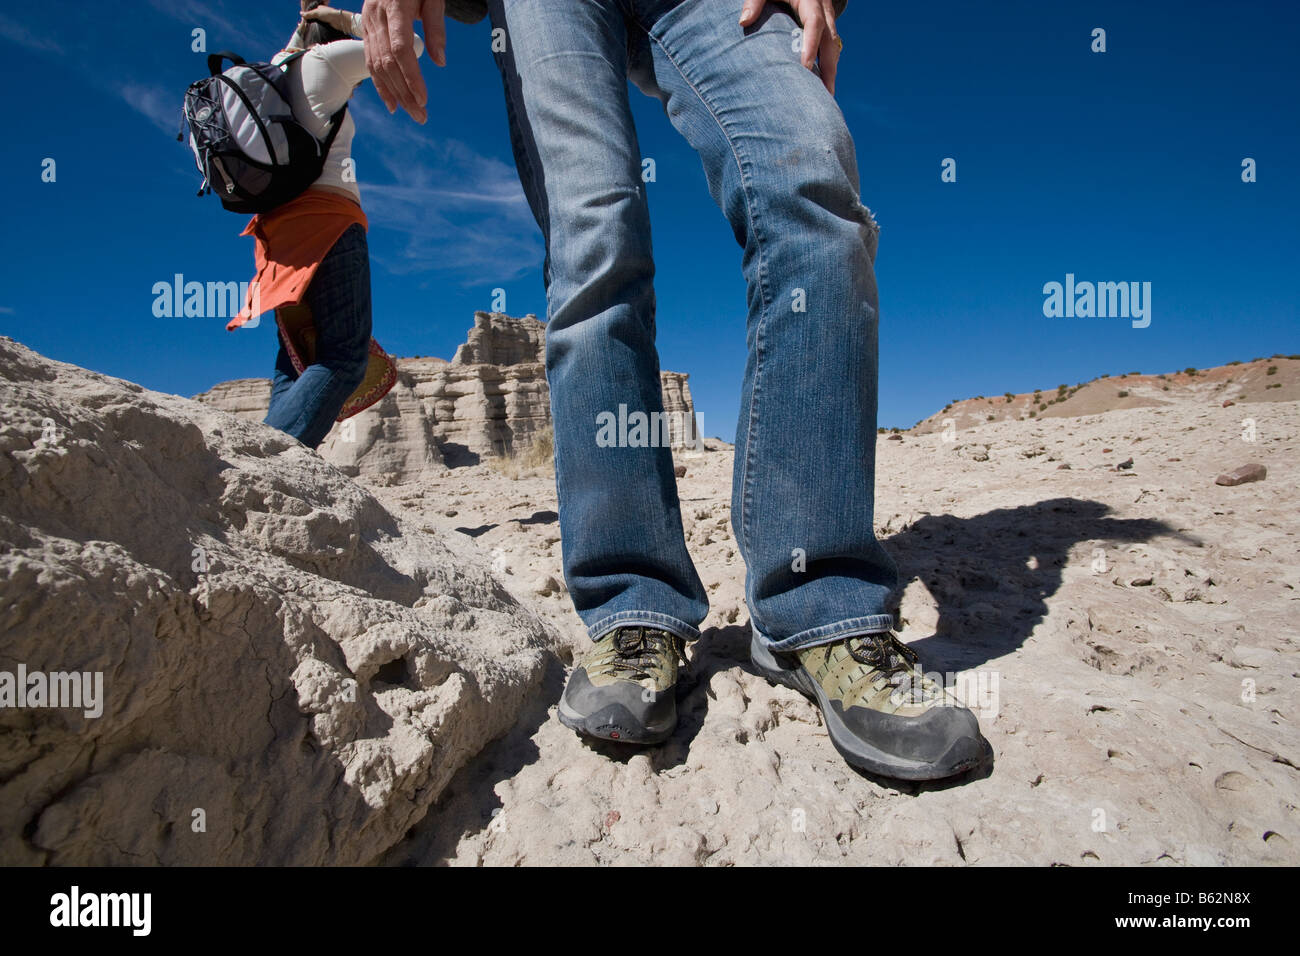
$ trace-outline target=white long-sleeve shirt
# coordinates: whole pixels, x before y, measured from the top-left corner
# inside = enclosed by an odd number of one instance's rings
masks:
[[[292,107],[295,118],[319,139],[324,139],[330,128],[330,119],[349,99],[358,85],[369,78],[363,41],[349,38],[315,46],[288,66]],[[314,185],[331,187],[350,193],[359,203],[360,192],[350,160],[355,125],[350,110],[345,116],[332,145],[321,175]],[[361,14],[353,14],[351,31],[356,37],[361,35]],[[279,63],[293,51],[292,44],[272,59],[272,63]],[[424,47],[418,35],[414,40],[417,56],[422,55]]]

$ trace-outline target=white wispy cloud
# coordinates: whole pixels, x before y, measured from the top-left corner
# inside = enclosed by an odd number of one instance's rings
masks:
[[[380,260],[389,271],[401,274],[428,272],[453,273],[466,285],[508,281],[541,264],[543,244],[512,165],[481,154],[461,141],[436,136],[436,115],[423,127],[400,115],[390,115],[374,101],[357,98],[351,107],[358,130],[354,146],[363,201],[372,228],[400,233],[405,240],[397,257]]]
[[[268,58],[288,38],[297,22],[295,10],[286,3],[272,6],[279,16],[272,17],[264,4],[245,4],[242,10],[235,12],[218,0],[146,0],[153,9],[187,27],[184,43],[189,43],[189,31],[200,27],[206,32],[207,49],[212,52],[232,46],[251,59]]]
[[[14,20],[7,12],[0,21],[0,35],[11,41],[36,52],[60,54],[64,52],[62,46],[56,41],[48,37],[41,36]]]
[[[511,164],[482,154],[463,142],[440,134],[436,112],[426,126],[418,126],[403,114],[389,115],[372,90],[362,90],[349,106],[358,128],[354,147],[364,206],[372,228],[399,236],[395,251],[375,255],[376,262],[394,274],[432,274],[468,285],[509,281],[542,263],[543,243]],[[229,47],[251,59],[267,58],[288,38],[296,21],[294,6],[246,4],[239,10],[228,0],[147,0],[146,16],[155,14],[176,25],[176,56],[190,57],[191,30],[203,27],[209,52]],[[174,136],[179,126],[180,91],[139,73],[91,71],[92,48],[84,35],[72,32],[65,47],[7,15],[0,23],[0,35],[85,73],[87,81],[120,100],[161,132]],[[176,150],[176,164],[181,166],[183,150]]]
[[[180,125],[180,99],[173,90],[161,87],[137,83],[125,83],[117,86],[117,93],[128,105],[147,118],[162,131],[175,135]]]
[[[98,71],[89,74],[91,81],[102,89],[118,97],[161,130],[174,136],[179,126],[180,97],[171,89],[145,82],[126,80],[105,82],[106,74]],[[9,15],[0,21],[0,34],[37,52],[60,59],[69,59],[81,69],[87,69],[89,61],[85,57],[86,49],[66,48],[58,42],[39,36],[36,31],[25,26]]]

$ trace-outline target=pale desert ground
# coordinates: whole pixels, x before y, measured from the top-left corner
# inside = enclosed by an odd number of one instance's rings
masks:
[[[588,644],[561,584],[560,536],[552,475],[511,460],[448,469],[438,462],[404,485],[356,478],[285,435],[212,406],[56,362],[0,337],[0,668],[103,674],[101,714],[66,707],[0,707],[0,862],[8,864],[904,864],[1169,865],[1300,864],[1300,750],[1297,746],[1300,410],[1299,359],[1208,371],[1174,387],[1160,376],[1089,385],[1050,405],[1025,395],[998,403],[972,398],[901,435],[879,436],[876,528],[902,570],[901,632],[932,672],[973,674],[993,766],[939,785],[904,785],[852,772],[833,749],[811,703],[752,674],[741,565],[729,528],[730,446],[678,454],[685,533],[713,606],[679,687],[680,728],[664,747],[640,749],[582,741],[553,717],[567,670]],[[1220,487],[1215,476],[1252,462],[1268,468],[1265,480]],[[1099,412],[1108,389],[1131,406]]]
[[[666,863],[1053,864],[1057,865],[1300,863],[1300,753],[1295,726],[1300,666],[1300,546],[1295,474],[1300,460],[1300,402],[1252,402],[1230,407],[1204,401],[1078,417],[994,423],[878,441],[877,528],[908,582],[902,600],[903,638],[921,653],[928,671],[982,671],[986,694],[996,678],[997,713],[980,721],[997,757],[991,770],[941,785],[903,785],[856,774],[832,750],[816,708],[792,690],[771,686],[750,670],[742,572],[729,523],[730,445],[677,456],[688,472],[679,482],[687,539],[713,606],[680,687],[680,729],[663,748],[639,749],[583,742],[554,718],[565,670],[554,666],[520,724],[457,776],[429,815],[384,861],[405,864]],[[562,637],[565,666],[589,645],[561,587],[559,530],[552,477],[540,471],[514,479],[487,465],[453,470],[417,486],[375,489],[387,504],[418,516],[429,530],[471,535],[521,601],[531,602]],[[1230,487],[1216,486],[1214,477],[1246,461],[1267,466],[1267,480]],[[1254,442],[1243,440],[1246,418],[1254,419]]]

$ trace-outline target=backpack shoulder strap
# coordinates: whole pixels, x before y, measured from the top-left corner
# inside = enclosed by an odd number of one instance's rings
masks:
[[[285,68],[294,61],[303,57],[309,51],[305,50],[298,50],[283,59],[273,63],[274,66],[283,70]]]
[[[234,53],[229,51],[220,51],[209,55],[207,59],[210,75],[215,76],[223,72],[222,65],[223,60],[230,60],[233,66],[245,65],[246,60]]]
[[[322,144],[321,156],[327,156],[341,127],[343,120],[349,105],[345,102],[341,108],[335,113],[331,119],[331,128]]]

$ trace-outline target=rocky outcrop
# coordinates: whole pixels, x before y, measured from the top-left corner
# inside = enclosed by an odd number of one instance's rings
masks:
[[[664,408],[669,424],[673,446],[693,446],[702,441],[701,423],[696,415],[688,381],[689,375],[682,373],[663,371],[661,375],[661,386]]]
[[[197,403],[45,359],[9,339],[0,338],[0,397],[7,412],[0,433],[0,860],[4,864],[358,864],[373,860],[420,820],[458,769],[509,727],[537,688],[554,637],[540,619],[510,596],[462,536],[433,536],[395,515],[337,469],[286,436]]]
[[[398,358],[398,383],[382,401],[334,429],[320,449],[322,456],[349,474],[384,484],[406,483],[432,472],[523,452],[551,426],[549,390],[545,371],[545,325],[534,316],[519,317],[476,311],[474,326],[450,362],[435,358]],[[195,399],[244,418],[260,421],[265,415],[270,387],[268,380],[242,379],[218,384]],[[663,398],[674,442],[686,441],[695,414],[686,373],[661,372]]]
[[[484,364],[506,366],[545,363],[545,325],[532,314],[516,319],[502,313],[490,313],[479,311],[475,313],[475,326],[470,330],[466,342],[459,346],[452,361],[458,365],[473,365]]]
[[[270,380],[261,378],[245,378],[220,383],[207,392],[194,396],[195,400],[211,405],[243,419],[260,422],[265,418],[268,407],[271,384]]]

